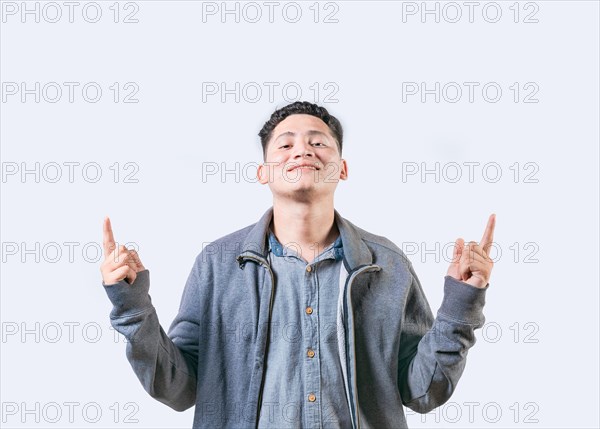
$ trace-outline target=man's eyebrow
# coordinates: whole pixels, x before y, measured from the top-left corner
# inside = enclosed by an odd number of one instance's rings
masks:
[[[310,136],[317,135],[319,135],[324,137],[329,140],[329,136],[321,131],[317,130],[310,130],[305,133]],[[288,131],[279,135],[275,140],[276,141],[282,137],[287,136],[294,136],[297,134],[296,133],[289,131]]]

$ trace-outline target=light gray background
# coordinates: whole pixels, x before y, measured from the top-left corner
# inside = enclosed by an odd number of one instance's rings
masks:
[[[125,358],[125,344],[116,342],[107,317],[112,307],[101,286],[100,263],[87,262],[80,251],[85,243],[101,243],[102,217],[110,214],[117,242],[137,242],[143,262],[151,271],[151,296],[165,330],[176,313],[185,280],[203,244],[257,221],[271,203],[269,188],[228,175],[224,182],[214,175],[202,183],[202,163],[224,163],[229,168],[262,160],[257,133],[274,109],[287,104],[279,90],[271,102],[265,93],[257,103],[212,97],[202,102],[202,82],[280,82],[297,82],[308,101],[322,102],[327,81],[337,84],[336,103],[323,103],[345,126],[344,156],[349,165],[349,180],[340,183],[334,201],[339,212],[360,227],[387,237],[405,249],[416,242],[420,250],[411,256],[434,313],[441,303],[443,279],[449,263],[423,251],[462,238],[479,241],[489,213],[497,213],[495,240],[503,252],[495,265],[486,304],[487,331],[477,330],[478,342],[469,353],[466,370],[449,404],[426,417],[409,412],[409,427],[598,427],[598,2],[537,1],[539,23],[513,23],[512,2],[498,2],[504,14],[497,24],[484,21],[480,5],[471,24],[465,15],[459,23],[420,21],[420,15],[402,17],[403,2],[336,2],[338,23],[312,23],[311,3],[302,3],[303,18],[294,25],[283,20],[280,6],[270,24],[265,17],[257,24],[212,16],[203,23],[201,2],[138,1],[137,24],[113,23],[110,2],[100,2],[104,16],[97,24],[86,23],[78,7],[73,22],[20,22],[20,15],[8,16],[1,24],[1,82],[96,82],[105,90],[99,103],[86,103],[77,91],[75,102],[39,103],[10,95],[1,105],[1,155],[4,172],[10,163],[99,163],[104,176],[95,184],[83,180],[80,165],[71,184],[65,166],[59,183],[9,176],[3,180],[1,196],[2,284],[1,402],[18,405],[17,415],[3,414],[2,427],[49,427],[58,403],[62,411],[59,427],[191,427],[194,409],[179,414],[146,395]],[[474,102],[421,101],[417,95],[402,103],[402,82],[471,82],[498,82],[504,93],[497,103],[486,102],[478,90]],[[464,177],[457,183],[402,177],[402,163],[499,163],[503,176],[496,184],[484,180],[479,166],[472,184]],[[135,81],[139,104],[113,103],[108,85]],[[510,84],[536,82],[538,103],[513,103]],[[110,164],[136,162],[138,183],[113,183]],[[55,263],[40,251],[39,263],[21,250],[58,242],[64,254]],[[97,423],[87,423],[81,413],[85,404],[97,404],[103,415]],[[524,163],[537,164],[536,183],[523,183]],[[14,327],[37,330],[41,337],[7,334]],[[521,178],[515,184],[510,165],[521,165]],[[78,402],[71,424],[65,402]],[[79,242],[71,262],[65,242]],[[308,88],[316,81],[322,90],[318,100]],[[21,249],[15,256],[4,251],[13,242]],[[53,342],[57,325],[62,327],[60,340]],[[100,339],[94,343],[95,326],[101,326]],[[132,410],[137,423],[123,421]],[[68,324],[77,324],[70,342]],[[23,408],[36,409],[40,411],[22,416]],[[114,402],[121,411],[115,424]],[[533,264],[524,260],[535,249]],[[503,415],[492,424],[497,408]],[[521,22],[526,11],[520,2]]]

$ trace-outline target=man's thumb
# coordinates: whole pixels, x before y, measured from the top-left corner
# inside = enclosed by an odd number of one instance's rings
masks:
[[[129,268],[129,269],[126,276],[126,280],[130,285],[134,283],[137,277],[137,275],[135,271],[133,269]]]
[[[464,247],[464,239],[460,238],[458,238],[455,242],[452,261],[453,264],[458,264],[460,260]]]

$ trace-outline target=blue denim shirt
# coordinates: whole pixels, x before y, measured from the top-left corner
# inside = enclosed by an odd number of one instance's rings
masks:
[[[343,252],[341,236],[328,246],[308,264],[292,244],[284,246],[278,241],[273,232],[269,230],[269,252],[268,259],[275,276],[275,294],[271,327],[270,352],[267,359],[263,400],[258,428],[327,428],[352,427],[350,411],[347,401],[338,344],[337,325],[340,270],[342,266]]]

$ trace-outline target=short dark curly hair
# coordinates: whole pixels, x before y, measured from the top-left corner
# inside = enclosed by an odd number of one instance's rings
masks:
[[[322,120],[329,128],[336,141],[340,155],[342,154],[343,134],[343,129],[338,119],[329,113],[326,108],[317,105],[306,101],[297,101],[275,111],[264,125],[258,134],[261,140],[263,152],[263,158],[266,159],[266,154],[267,146],[272,136],[272,132],[279,123],[289,116],[295,114],[306,114],[314,116]]]

